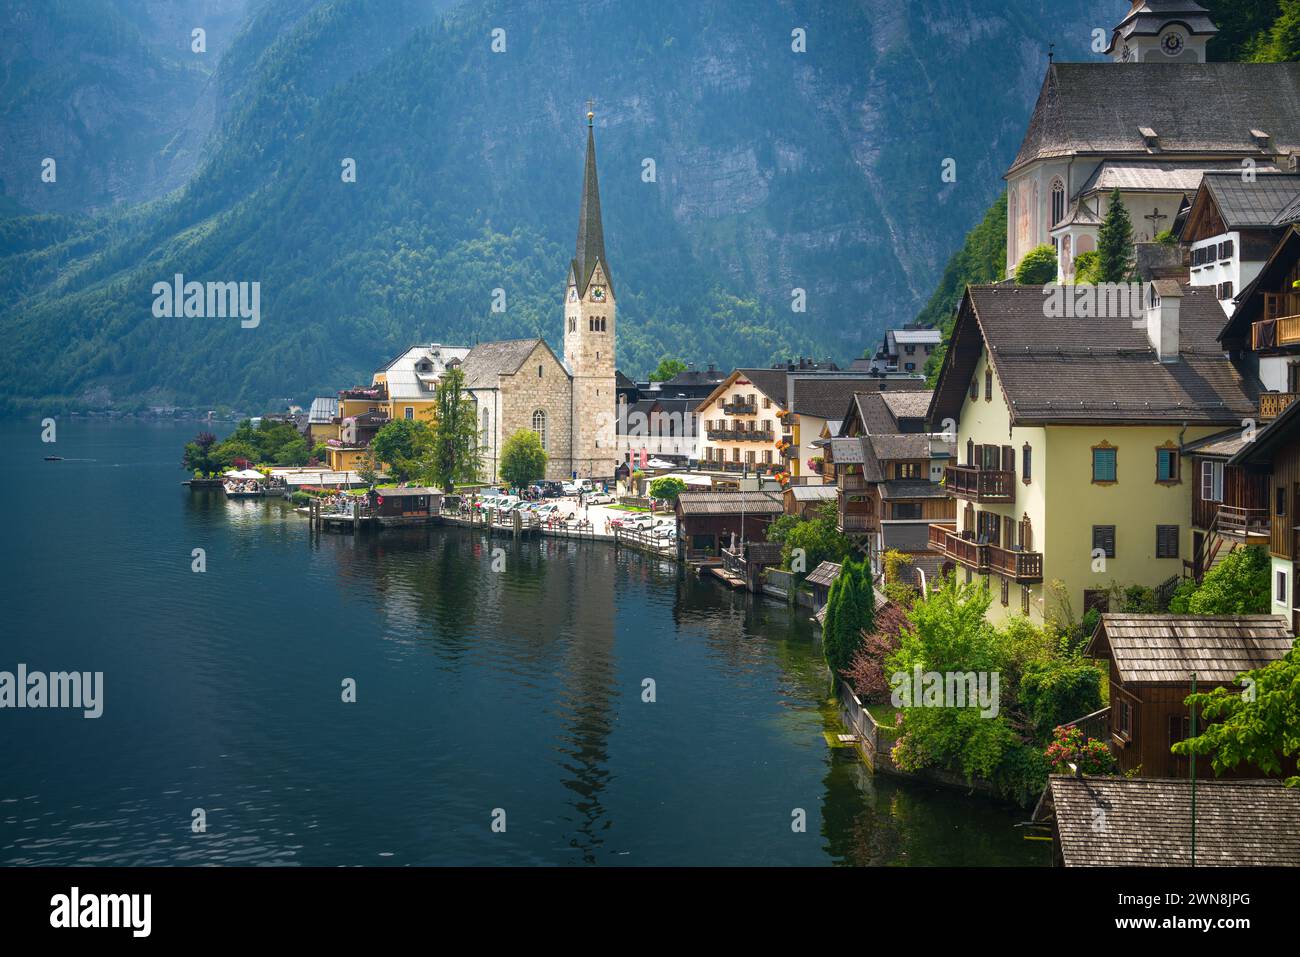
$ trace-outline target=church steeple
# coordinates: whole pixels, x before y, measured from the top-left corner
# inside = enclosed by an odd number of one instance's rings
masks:
[[[594,112],[588,109],[588,131],[583,186],[573,268],[580,296],[585,294],[596,266],[599,261],[608,282],[610,277],[604,246],[594,140]]]
[[[1207,10],[1194,0],[1131,0],[1131,9],[1113,32],[1110,44],[1105,52],[1118,62],[1206,62],[1206,43],[1217,34],[1218,30]]]

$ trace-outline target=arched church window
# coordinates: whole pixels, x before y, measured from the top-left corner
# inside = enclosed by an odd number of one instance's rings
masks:
[[[1051,184],[1051,223],[1053,228],[1063,220],[1065,213],[1065,190],[1063,182],[1057,177]]]
[[[539,364],[537,368],[539,378],[543,378],[543,365]]]
[[[532,429],[538,436],[541,445],[544,450],[547,449],[546,412],[539,409],[534,411],[532,418]]]
[[[482,426],[481,426],[485,444],[490,444],[491,429],[490,428],[490,411],[485,408],[482,411],[481,420]]]

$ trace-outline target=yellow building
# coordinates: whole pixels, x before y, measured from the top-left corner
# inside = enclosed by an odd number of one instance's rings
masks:
[[[932,524],[930,542],[961,580],[983,580],[993,596],[989,617],[998,620],[1021,613],[1038,622],[1067,610],[1076,621],[1089,606],[1104,605],[1114,584],[1156,587],[1181,574],[1190,550],[1193,477],[1180,460],[1182,444],[1255,417],[1256,388],[1224,354],[1216,338],[1225,321],[1213,290],[1160,280],[1144,291],[1139,314],[1099,318],[1053,318],[1052,287],[998,285],[969,287],[962,301],[930,410],[930,428],[955,434],[958,462],[945,470],[945,489],[958,501],[956,522]]]

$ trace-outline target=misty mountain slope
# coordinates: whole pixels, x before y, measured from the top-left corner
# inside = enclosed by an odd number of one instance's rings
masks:
[[[906,15],[887,2],[673,7],[626,2],[464,3],[435,26],[418,25],[426,6],[333,0],[314,7],[249,59],[252,72],[187,189],[163,200],[67,231],[60,223],[25,228],[25,246],[7,245],[20,227],[0,220],[0,283],[11,290],[0,318],[16,347],[0,360],[4,400],[23,408],[139,400],[190,405],[306,397],[366,377],[376,362],[412,341],[466,342],[519,335],[561,336],[560,290],[576,224],[586,98],[594,95],[606,238],[619,300],[619,366],[636,375],[665,355],[743,365],[797,352],[851,357],[869,346],[887,324],[905,322],[929,296],[942,265],[997,192],[1041,80],[1047,35],[1087,37],[1099,3],[941,0]],[[260,282],[262,323],[250,330],[229,319],[153,319],[151,285],[178,272],[188,279]],[[807,30],[807,53],[791,51],[791,29]],[[340,181],[342,159],[356,160],[357,182]],[[794,288],[806,290],[807,312],[790,311]],[[946,158],[956,161],[957,182],[940,182]],[[505,30],[506,52],[491,51],[493,29]],[[490,311],[496,288],[505,290],[506,312]]]

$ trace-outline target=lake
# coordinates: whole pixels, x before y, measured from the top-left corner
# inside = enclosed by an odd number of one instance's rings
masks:
[[[15,459],[7,477],[0,670],[104,672],[103,715],[89,720],[78,710],[0,709],[0,864],[450,865],[1025,865],[1050,863],[1048,845],[1023,839],[1024,812],[939,788],[871,775],[851,750],[829,748],[824,734],[840,731],[809,613],[689,576],[672,563],[608,545],[547,539],[519,544],[452,527],[317,536],[280,500],[233,501],[182,487],[181,450],[197,423],[63,418],[55,445],[42,444],[37,420],[6,422],[0,433]],[[191,570],[195,548],[206,551],[206,572]],[[806,833],[791,830],[796,808],[806,814]],[[342,701],[345,679],[356,682],[356,702]],[[194,833],[193,812],[202,808],[207,830]]]

